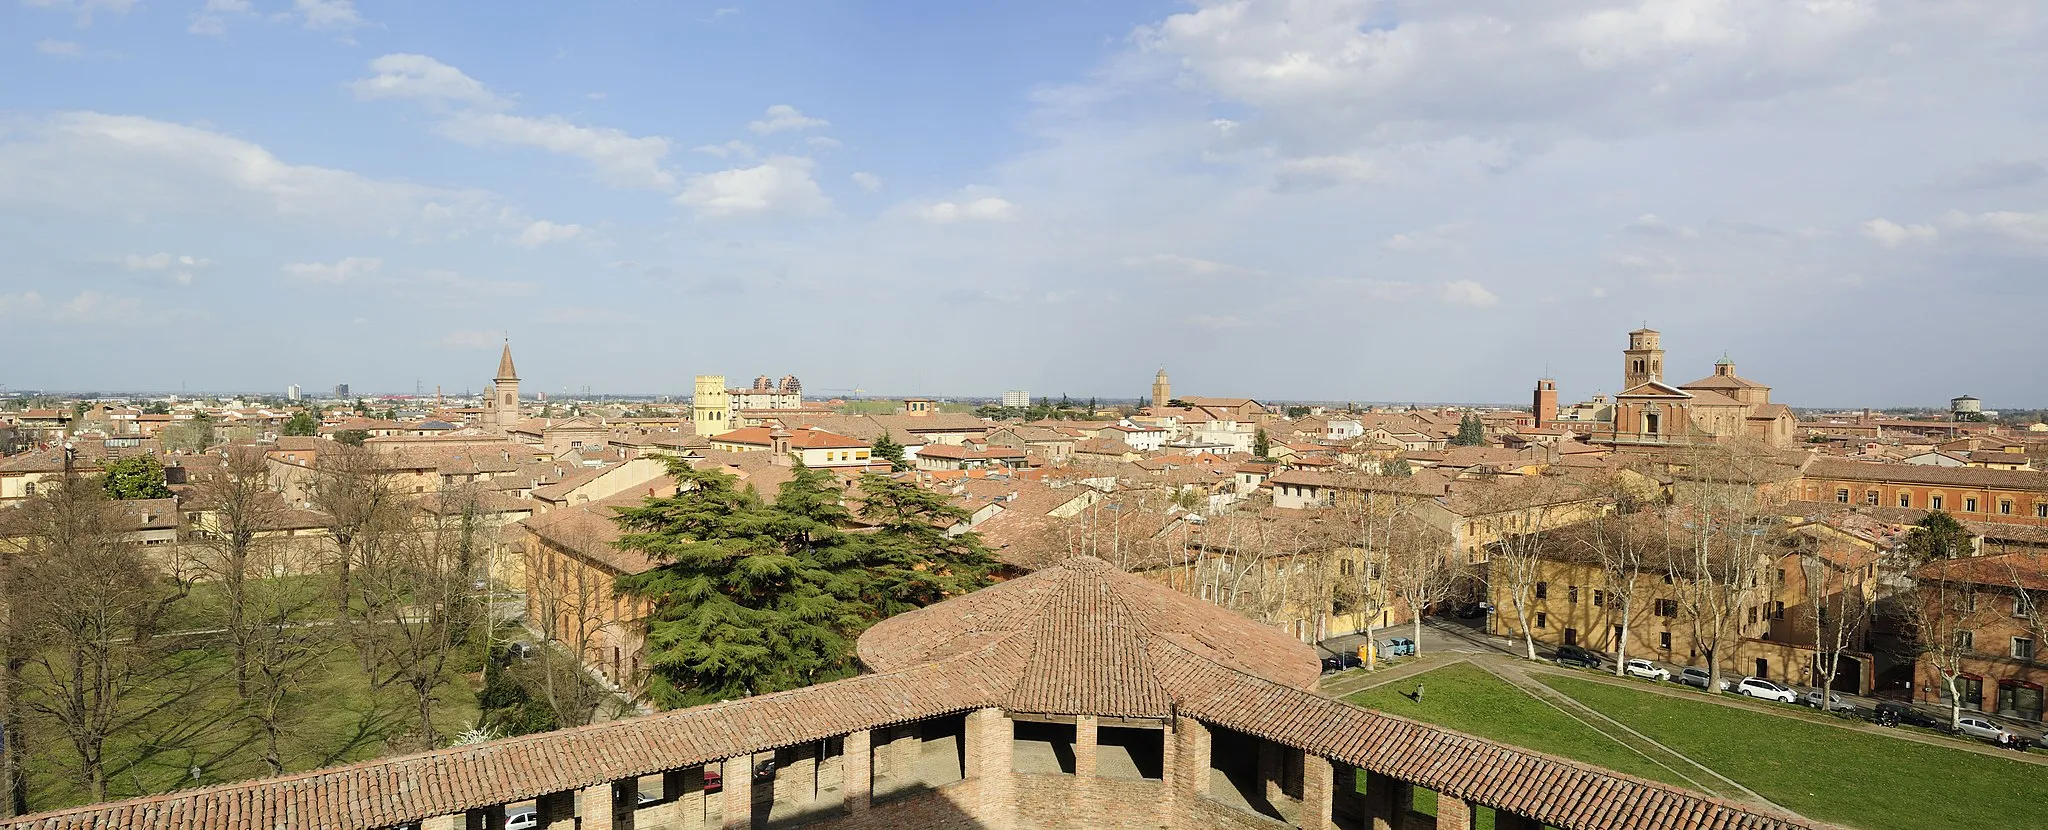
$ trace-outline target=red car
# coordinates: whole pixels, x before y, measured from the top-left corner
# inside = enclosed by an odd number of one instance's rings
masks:
[[[715,770],[708,768],[704,770],[704,782],[703,791],[707,793],[714,793],[722,791],[722,774]]]

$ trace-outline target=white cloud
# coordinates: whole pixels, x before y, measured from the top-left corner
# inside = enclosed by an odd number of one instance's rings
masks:
[[[63,57],[81,57],[86,53],[83,45],[75,41],[66,41],[46,38],[35,43],[37,51],[42,54]]]
[[[16,121],[0,132],[0,204],[15,203],[131,219],[161,214],[186,216],[227,213],[320,221],[335,229],[370,226],[392,233],[422,234],[459,225],[494,223],[505,209],[492,194],[373,179],[348,171],[285,162],[259,145],[211,130],[141,117],[72,111],[33,121]]]
[[[584,233],[585,229],[577,224],[558,224],[545,220],[537,220],[522,231],[514,242],[517,246],[530,248],[551,243],[573,239]]]
[[[1442,285],[1439,290],[1440,296],[1446,303],[1475,307],[1489,307],[1497,304],[1498,298],[1495,294],[1476,281],[1468,280],[1457,280]]]
[[[811,175],[812,161],[803,157],[775,156],[754,167],[732,169],[689,177],[675,201],[689,207],[700,217],[721,217],[772,214],[810,215],[829,212],[831,204]]]
[[[702,153],[720,158],[736,157],[751,158],[756,155],[756,148],[744,142],[736,140],[732,140],[722,144],[710,145],[702,145],[692,148],[692,152]]]
[[[368,258],[348,257],[331,264],[317,263],[293,263],[283,266],[283,272],[292,278],[307,282],[331,284],[341,284],[359,281],[377,274],[384,264],[380,258]]]
[[[947,201],[916,207],[913,212],[916,216],[929,222],[943,224],[961,221],[1007,221],[1016,217],[1017,207],[1012,203],[998,197],[984,197],[964,202]]]
[[[78,27],[84,28],[92,25],[94,13],[104,11],[118,16],[124,15],[138,4],[140,0],[23,0],[23,5],[32,8],[39,8],[74,13]]]
[[[157,253],[148,255],[129,254],[122,257],[122,263],[128,269],[134,271],[148,271],[169,269],[175,266],[189,268],[210,265],[210,260],[189,255],[175,255],[168,253]]]
[[[1959,228],[1992,233],[2014,241],[2032,245],[2048,245],[2048,211],[2027,212],[2017,211],[1994,211],[1971,215],[1953,211],[1945,218],[1952,225]],[[1930,235],[1934,229],[1928,228]]]
[[[764,135],[787,130],[800,130],[828,126],[829,122],[823,119],[805,116],[793,106],[778,104],[768,108],[763,119],[748,123],[748,128],[755,133]]]
[[[821,150],[838,148],[843,145],[841,141],[827,136],[813,136],[806,139],[805,143],[812,148]]]
[[[853,172],[849,177],[856,185],[869,192],[878,192],[884,187],[884,181],[876,175],[869,172]]]
[[[192,22],[187,28],[188,33],[199,35],[217,36],[225,34],[229,21],[233,19],[253,16],[255,12],[251,0],[207,0],[204,6],[192,16]]]
[[[87,289],[62,302],[51,303],[34,290],[12,295],[0,294],[0,318],[9,316],[70,324],[110,324],[131,325],[148,322],[142,302],[138,299],[109,295]]]
[[[1246,269],[1220,262],[1175,254],[1160,253],[1143,256],[1134,256],[1122,258],[1119,263],[1127,268],[1160,272],[1191,277],[1212,277],[1245,272]]]
[[[490,109],[503,108],[511,103],[488,89],[484,84],[455,68],[426,55],[395,53],[381,56],[371,61],[369,66],[376,75],[355,81],[349,85],[358,99],[410,98],[423,99],[436,108],[451,102]]]
[[[670,149],[669,139],[657,136],[633,136],[617,129],[579,126],[555,116],[536,118],[489,112],[462,111],[441,122],[437,129],[442,135],[471,145],[502,144],[529,146],[582,159],[597,168],[600,179],[615,186],[672,189],[675,177],[660,165]]]
[[[1370,161],[1350,155],[1333,155],[1290,159],[1280,163],[1275,170],[1275,189],[1285,192],[1309,191],[1350,184],[1368,183],[1383,178],[1380,168]]]
[[[345,42],[354,30],[374,24],[361,17],[352,0],[294,0],[293,7],[304,28],[311,30],[336,32]]]
[[[1699,234],[1697,230],[1691,227],[1674,225],[1654,213],[1644,213],[1624,224],[1621,229],[1625,232],[1648,236],[1676,236],[1686,238],[1698,238]]]
[[[1909,243],[1935,241],[1939,235],[1938,229],[1930,225],[1902,225],[1883,218],[1874,218],[1862,224],[1861,231],[1864,236],[1887,248],[1896,248]]]

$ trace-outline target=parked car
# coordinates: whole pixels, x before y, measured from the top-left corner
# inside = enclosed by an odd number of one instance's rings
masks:
[[[1854,704],[1846,701],[1837,694],[1830,692],[1826,693],[1824,704],[1822,689],[1810,689],[1803,693],[1799,699],[1802,704],[1829,712],[1844,712],[1853,713],[1857,710]]]
[[[1361,666],[1362,662],[1355,653],[1341,653],[1330,656],[1322,657],[1322,671],[1326,673],[1341,671]]]
[[[1627,661],[1624,667],[1624,673],[1630,676],[1657,681],[1668,681],[1672,678],[1669,671],[1658,666],[1646,659],[1634,658]]]
[[[1889,701],[1878,702],[1872,711],[1871,720],[1881,726],[1895,727],[1901,723],[1946,732],[1950,730],[1946,718],[1937,717],[1904,703]]]
[[[1956,720],[1957,729],[1962,734],[1987,740],[1995,743],[1999,742],[2002,735],[2010,739],[2018,738],[2017,734],[1982,716],[1966,714]]]
[[[1766,679],[1753,676],[1743,677],[1735,686],[1734,690],[1737,694],[1765,700],[1772,700],[1785,703],[1796,703],[1798,694],[1788,687]]]
[[[1581,647],[1570,645],[1562,645],[1557,648],[1555,660],[1561,665],[1568,665],[1589,668],[1599,668],[1602,664],[1602,656],[1598,653]]]
[[[1708,688],[1710,677],[1709,672],[1705,669],[1694,667],[1684,667],[1674,678],[1675,682],[1703,690]],[[1727,691],[1730,686],[1730,681],[1724,677],[1719,680],[1719,691]]]
[[[1401,656],[1411,656],[1416,654],[1416,644],[1412,639],[1405,637],[1396,637],[1388,640],[1383,647],[1383,655],[1388,657]]]
[[[707,767],[703,772],[703,791],[707,793],[722,792],[722,774],[718,771]]]
[[[507,812],[504,826],[505,830],[532,830],[538,826],[537,808],[530,806]]]

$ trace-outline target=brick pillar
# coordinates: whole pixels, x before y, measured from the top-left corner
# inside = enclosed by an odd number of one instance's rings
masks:
[[[723,778],[722,803],[721,812],[723,827],[732,830],[752,830],[752,755],[747,755],[724,760],[721,771]]]
[[[1439,792],[1437,800],[1436,830],[1471,830],[1474,826],[1474,819],[1471,805],[1464,800]]]
[[[1284,768],[1283,753],[1285,748],[1278,744],[1262,739],[1258,739],[1257,758],[1257,771],[1258,779],[1263,788],[1264,797],[1270,803],[1277,803],[1285,799],[1284,784]]]
[[[1369,771],[1366,800],[1371,830],[1403,830],[1412,800],[1412,785],[1404,781]]]
[[[805,802],[814,801],[817,791],[818,755],[821,748],[816,742],[805,748],[804,754],[797,755],[789,766],[778,769],[776,773],[776,794],[786,800]]]
[[[619,795],[617,782],[604,782],[574,791],[572,806],[575,821],[569,825],[583,830],[615,830],[617,817],[615,806],[618,802]],[[637,799],[629,795],[625,804],[633,804]]]
[[[467,830],[467,814],[455,814],[451,815],[429,817],[421,821],[419,830]]]
[[[1098,724],[1095,716],[1083,715],[1077,717],[1076,721],[1074,753],[1075,757],[1075,772],[1077,777],[1085,779],[1096,777],[1098,765]]]
[[[653,830],[698,830],[702,825],[705,809],[704,777],[702,767],[662,772],[662,792],[663,802],[638,812],[635,825]]]
[[[1194,719],[1180,716],[1175,722],[1174,743],[1175,772],[1180,783],[1178,792],[1191,796],[1208,795],[1210,780],[1209,769],[1211,762],[1211,736],[1205,725]]]
[[[563,791],[554,793],[543,794],[536,799],[536,809],[537,827],[541,830],[551,830],[557,828],[572,830],[576,827],[576,791]]]
[[[848,813],[858,814],[867,811],[872,801],[871,746],[871,731],[863,729],[848,734],[843,741],[844,803]]]
[[[1335,771],[1330,760],[1311,754],[1304,753],[1302,772],[1302,797],[1297,826],[1306,830],[1326,830],[1331,827],[1333,810]]]
[[[966,737],[969,766],[967,774],[979,792],[975,818],[978,826],[987,830],[1008,830],[1015,822],[1016,804],[1013,754],[1014,726],[999,708],[983,708],[970,713],[966,720]]]

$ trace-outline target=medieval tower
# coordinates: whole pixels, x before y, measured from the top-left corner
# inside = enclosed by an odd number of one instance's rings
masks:
[[[1157,373],[1151,388],[1152,405],[1156,407],[1166,407],[1172,399],[1170,382],[1166,371],[1162,366]]]
[[[730,398],[725,377],[716,375],[697,375],[695,379],[692,407],[692,420],[697,436],[712,436],[727,432],[734,428],[730,420]]]
[[[1629,348],[1624,352],[1625,368],[1623,391],[1630,390],[1649,382],[1661,382],[1663,350],[1660,345],[1660,332],[1646,328],[1642,328],[1629,333]]]

